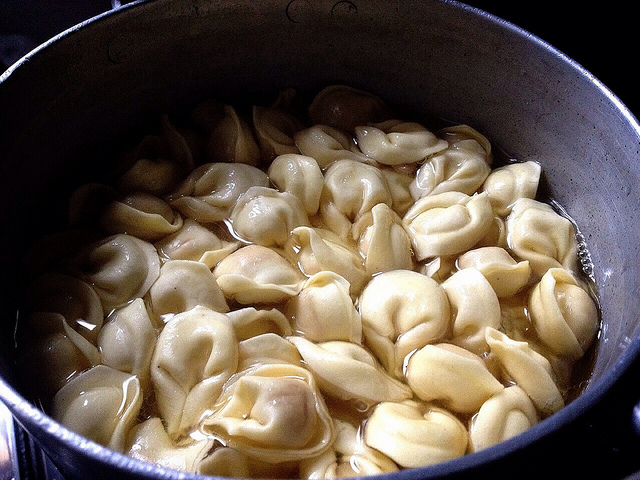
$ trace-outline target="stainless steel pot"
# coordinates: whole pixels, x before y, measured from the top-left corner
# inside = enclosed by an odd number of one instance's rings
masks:
[[[590,441],[579,437],[590,428],[574,426],[597,412],[640,357],[640,229],[636,223],[640,197],[640,126],[631,113],[597,79],[544,42],[499,19],[456,2],[430,0],[393,2],[317,0],[266,0],[261,2],[221,0],[159,0],[135,3],[74,28],[28,55],[0,78],[0,204],[2,208],[0,311],[2,318],[0,399],[69,478],[160,478],[165,479],[194,478],[135,461],[90,442],[59,425],[20,395],[19,377],[30,373],[15,371],[12,352],[16,302],[20,287],[20,255],[32,237],[55,226],[58,201],[79,181],[100,170],[117,139],[138,131],[159,114],[177,111],[207,97],[246,99],[290,85],[309,92],[332,83],[344,83],[376,93],[398,106],[477,127],[511,156],[542,163],[554,196],[579,223],[591,253],[604,321],[592,375],[584,394],[555,415],[525,433],[496,447],[439,465],[390,475],[396,479],[472,477],[482,474],[500,475],[516,467],[519,478],[542,475],[553,461],[567,462],[572,472],[580,472],[581,455],[545,446]],[[549,471],[563,469],[555,464]]]

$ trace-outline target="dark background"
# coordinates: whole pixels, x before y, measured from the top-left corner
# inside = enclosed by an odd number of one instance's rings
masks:
[[[638,48],[640,44],[638,33],[640,24],[636,2],[574,2],[541,0],[537,1],[503,1],[470,0],[465,3],[498,16],[536,35],[578,63],[608,87],[636,116],[640,117],[640,77],[636,71],[639,61]],[[540,456],[540,462],[554,464],[553,471],[564,478],[599,478],[616,480],[624,478],[633,472],[640,472],[640,437],[632,427],[631,410],[640,397],[640,365],[634,365],[598,408],[579,425],[574,426],[550,439],[556,446],[542,448],[530,454]],[[0,73],[33,48],[65,29],[93,16],[109,10],[126,0],[0,0]],[[503,468],[513,472],[516,478],[523,473],[517,456]],[[607,473],[599,473],[596,468],[605,466]],[[495,472],[488,472],[488,478],[495,477]],[[559,478],[552,475],[547,478]]]

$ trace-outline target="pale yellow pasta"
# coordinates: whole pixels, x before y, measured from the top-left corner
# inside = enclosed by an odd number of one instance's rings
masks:
[[[176,232],[167,236],[155,243],[155,245],[161,257],[171,260],[189,260],[202,262],[209,268],[214,268],[218,262],[234,251],[240,246],[240,242],[224,240],[210,229],[202,225],[191,219],[185,219],[181,228]]]
[[[290,342],[281,336],[273,333],[266,333],[253,336],[243,340],[238,343],[238,372],[262,365],[269,364],[288,364],[302,366],[302,359],[297,348]]]
[[[321,342],[335,340],[341,340],[360,344],[362,340],[362,326],[360,314],[354,305],[349,291],[350,285],[343,277],[331,271],[321,271],[308,279],[304,284],[299,294],[288,301],[285,310],[292,320],[292,328],[307,339],[316,342]]]
[[[369,275],[365,269],[364,260],[355,247],[349,244],[348,240],[343,239],[331,231],[322,228],[298,227],[293,230],[285,247],[284,254],[292,263],[297,264],[302,272],[309,277],[323,271],[331,271],[341,276],[349,282],[351,295],[356,295],[360,292],[369,279]]]
[[[302,203],[308,215],[314,215],[318,211],[324,178],[319,166],[315,159],[303,155],[295,154],[282,154],[274,158],[268,169],[268,174],[271,181],[280,191],[284,191],[290,193],[298,198]]]
[[[221,477],[325,479],[385,474],[439,463],[488,448],[523,432],[566,405],[580,385],[575,377],[597,337],[600,316],[593,287],[577,268],[577,226],[555,202],[543,203],[537,195],[542,172],[536,162],[494,164],[492,142],[469,125],[455,125],[433,131],[417,117],[399,116],[376,95],[343,85],[331,85],[311,98],[286,88],[269,104],[228,105],[214,100],[200,102],[176,124],[165,114],[154,132],[116,159],[111,183],[88,183],[74,191],[67,207],[69,229],[35,242],[25,262],[26,277],[32,280],[19,313],[16,362],[21,371],[38,373],[25,379],[25,387],[54,418],[81,435],[131,457],[182,472]]]
[[[344,85],[330,85],[317,93],[310,105],[308,110],[309,116],[313,124],[325,124],[349,132],[358,126],[381,120],[388,113],[388,108],[382,99],[370,93]]]
[[[388,120],[381,123],[364,126],[357,126],[354,131],[360,150],[368,157],[383,165],[397,165],[418,162],[446,149],[448,144],[423,126],[417,123],[398,120]]]
[[[469,446],[471,451],[480,451],[513,437],[527,430],[539,422],[535,407],[524,390],[516,385],[504,389],[486,401],[475,416],[471,420],[469,430]]]
[[[256,165],[260,157],[260,150],[255,140],[251,129],[245,120],[240,117],[234,107],[229,105],[223,105],[223,117],[211,131],[207,140],[207,152],[210,156],[210,161],[219,162],[234,162],[243,164]]]
[[[548,359],[531,348],[527,342],[512,340],[508,336],[493,328],[487,328],[485,332],[487,341],[493,354],[497,357],[509,378],[511,379],[525,391],[541,414],[548,415],[557,411],[564,406],[564,401],[556,383],[556,377]]]
[[[426,345],[412,355],[407,363],[406,374],[407,382],[415,394],[422,400],[440,402],[447,408],[459,413],[475,413],[485,401],[503,389],[503,385],[494,377],[480,357],[461,347],[445,343],[440,343],[433,345]]]
[[[344,239],[351,235],[352,224],[379,203],[393,204],[393,196],[384,176],[378,168],[353,160],[339,160],[332,164],[325,173],[325,179],[320,204],[320,213],[326,226]]]
[[[298,197],[288,192],[281,192],[272,188],[255,186],[248,189],[237,201],[229,217],[234,232],[245,241],[265,246],[283,246],[288,239],[291,231],[296,227],[309,225],[309,220],[304,206]]]
[[[314,158],[317,162],[321,169],[325,170],[335,162],[346,159],[358,162],[368,162],[369,160],[365,155],[360,152],[352,138],[342,131],[327,125],[318,124],[297,132],[294,136],[295,143],[301,154]]]
[[[567,357],[576,360],[582,357],[595,338],[598,327],[598,313],[596,304],[585,289],[569,271],[559,268],[551,268],[543,276],[539,283],[532,289],[528,305],[532,322],[541,340],[554,354]]]
[[[474,268],[481,272],[491,285],[498,297],[511,297],[523,289],[529,282],[531,274],[531,269],[527,260],[518,262],[503,248],[495,246],[496,247],[482,247],[470,250],[460,256],[457,263],[460,269],[470,268]]]
[[[86,281],[92,285],[102,301],[105,313],[122,306],[138,297],[143,297],[158,277],[160,272],[160,259],[154,246],[148,242],[126,234],[117,234],[91,245],[81,257],[81,270]]]
[[[129,152],[122,160],[128,170],[119,177],[117,185],[119,190],[126,193],[135,192],[144,192],[159,196],[167,194],[175,187],[177,182],[194,168],[194,161],[192,153],[185,138],[171,123],[167,115],[162,115],[160,123],[160,130],[158,135],[150,135],[144,138],[136,148]]]
[[[298,154],[299,150],[293,139],[293,135],[304,128],[299,119],[280,108],[272,107],[266,107],[255,105],[253,108],[253,123],[258,143],[262,152],[262,156],[265,160],[270,161],[279,155],[292,154]]]
[[[450,318],[450,306],[444,289],[434,280],[424,275],[408,270],[396,270],[375,276],[365,288],[359,298],[359,309],[361,313],[364,337],[367,345],[376,355],[384,367],[394,376],[401,378],[406,357],[413,351],[431,343],[437,342],[444,338],[449,328]]]
[[[242,304],[254,304],[277,303],[297,294],[301,289],[304,282],[304,276],[276,251],[259,245],[249,245],[232,253],[218,264],[213,272],[217,282],[226,297],[231,298]]]
[[[537,192],[541,174],[541,167],[538,163],[531,161],[521,162],[513,163],[497,168],[490,173],[482,186],[482,190],[487,192],[492,206],[495,212],[499,215],[505,217],[510,213],[514,203],[521,198],[525,198],[534,199]]]
[[[447,295],[452,312],[452,333],[450,342],[479,355],[487,351],[488,347],[485,340],[484,331],[486,327],[500,328],[501,322],[501,310],[498,298],[490,283],[479,270],[472,268],[465,268],[455,273],[441,284]]]
[[[370,275],[393,270],[409,270],[413,268],[413,255],[410,238],[402,226],[401,219],[386,203],[380,203],[375,206],[354,224],[353,233],[358,242],[358,247],[365,260],[365,270]]]
[[[248,371],[234,379],[225,389],[209,417],[205,419],[201,427],[204,433],[219,435],[227,445],[259,460],[275,463],[297,460],[320,454],[329,448],[335,437],[335,433],[329,412],[316,386],[313,376],[304,367],[287,364],[267,364]]]
[[[513,253],[522,260],[528,260],[533,272],[540,277],[550,268],[562,267],[572,271],[577,271],[577,242],[575,236],[575,229],[571,221],[554,211],[552,207],[539,201],[526,198],[521,198],[515,202],[506,223],[508,244]]]
[[[365,444],[356,426],[346,421],[335,418],[334,423],[336,434],[336,439],[331,449],[318,456],[303,460],[300,464],[300,478],[315,479],[325,479],[375,475],[398,471],[398,466],[387,456]]]
[[[197,425],[201,416],[211,408],[222,391],[224,384],[236,370],[238,361],[238,346],[233,327],[225,315],[203,307],[196,307],[190,310],[178,314],[168,321],[159,336],[151,363],[151,375],[159,412],[166,426],[168,434],[174,438]]]
[[[289,321],[282,312],[275,308],[269,309],[257,309],[253,307],[248,307],[235,310],[227,313],[227,317],[231,321],[238,340],[243,340],[267,333],[275,333],[283,337],[288,336],[292,334],[292,328]]]
[[[163,264],[158,278],[149,291],[149,302],[153,313],[157,318],[161,318],[189,310],[197,306],[202,306],[223,313],[229,310],[226,300],[212,273],[205,264],[190,260],[169,260]]]
[[[213,443],[212,439],[207,438],[196,440],[190,439],[177,443],[168,435],[160,418],[152,417],[135,426],[130,433],[126,451],[127,455],[135,459],[154,463],[166,468],[191,473],[195,473],[202,460],[207,454]]]
[[[385,372],[374,357],[362,347],[353,343],[342,341],[321,342],[317,344],[301,337],[290,337],[289,341],[296,346],[310,371],[314,374],[321,391],[330,396],[345,400],[356,400],[370,405],[384,401],[400,401],[411,398],[412,393],[409,387],[395,379]]]
[[[399,465],[406,468],[417,468],[451,460],[465,454],[468,442],[468,434],[466,428],[455,416],[443,409],[432,406],[422,406],[414,402],[393,403],[384,402],[378,404],[365,426],[364,438],[367,445],[385,454]]]
[[[462,139],[450,144],[445,150],[429,158],[419,169],[411,186],[411,193],[415,200],[427,195],[433,195],[450,191],[456,191],[471,195],[476,192],[483,183],[491,171],[486,152],[482,146],[474,139]]]
[[[67,324],[91,342],[95,341],[103,324],[105,312],[99,295],[89,283],[69,275],[51,272],[47,272],[37,278],[30,286],[26,295],[30,312],[42,312],[60,314]]]
[[[437,195],[427,196],[420,199],[410,208],[403,220],[403,224],[411,238],[414,251],[418,260],[445,255],[453,255],[461,253],[471,248],[482,239],[489,229],[493,220],[493,213],[487,196],[483,193],[470,196],[460,192],[446,192]]]
[[[238,198],[252,186],[270,186],[267,174],[256,167],[239,163],[214,162],[202,165],[193,170],[189,175],[167,198],[171,205],[178,210],[185,216],[200,222],[217,222],[227,219]]]
[[[53,400],[52,414],[54,418],[75,432],[87,438],[119,452],[123,452],[127,435],[135,423],[142,401],[142,394],[139,381],[136,377],[103,365],[97,365],[77,376],[58,391]]]
[[[138,298],[126,306],[116,310],[113,314],[108,317],[108,321],[101,330],[97,341],[102,363],[113,368],[136,376],[144,389],[147,385],[150,373],[149,368],[158,333],[154,325],[143,300]]]

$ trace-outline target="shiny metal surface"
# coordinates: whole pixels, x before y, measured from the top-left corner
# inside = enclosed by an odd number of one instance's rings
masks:
[[[262,1],[157,0],[135,4],[67,32],[0,77],[0,124],[12,127],[0,130],[0,204],[12,206],[3,210],[2,227],[16,234],[1,238],[0,260],[3,273],[16,270],[16,256],[30,235],[51,225],[41,206],[76,180],[101,165],[94,153],[124,132],[137,130],[161,113],[174,112],[205,97],[236,98],[269,92],[288,84],[308,91],[338,81],[378,93],[390,102],[419,112],[470,124],[485,133],[512,157],[540,162],[548,175],[554,196],[580,224],[592,254],[605,322],[592,380],[584,396],[528,432],[497,447],[438,466],[398,473],[396,479],[474,477],[527,463],[534,477],[546,472],[538,457],[567,462],[568,451],[544,451],[541,440],[559,436],[559,443],[582,442],[589,453],[588,436],[580,429],[564,438],[559,430],[590,413],[608,394],[640,353],[640,265],[640,231],[628,221],[637,214],[640,196],[640,126],[625,106],[591,74],[539,39],[502,20],[460,4],[446,1],[400,2],[346,1]],[[19,396],[9,358],[1,362],[0,396],[59,466],[72,478],[195,478],[136,462],[71,433]],[[17,285],[3,277],[1,305],[5,329],[10,329]]]
[[[16,448],[16,444],[14,428],[14,421],[10,412],[4,404],[0,403],[0,480],[21,480],[18,465],[18,453]]]

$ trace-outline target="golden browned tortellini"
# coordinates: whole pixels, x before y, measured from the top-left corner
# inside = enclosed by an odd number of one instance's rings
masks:
[[[140,460],[154,463],[167,468],[190,473],[195,473],[200,463],[207,454],[213,444],[213,440],[206,438],[197,440],[191,439],[177,443],[168,435],[160,418],[152,417],[137,425],[131,430],[126,452],[130,457]]]
[[[189,175],[167,198],[170,204],[185,216],[204,223],[223,221],[227,219],[238,198],[253,186],[269,187],[269,182],[267,174],[258,168],[240,163],[215,162],[202,165],[193,170]]]
[[[352,224],[379,203],[393,204],[393,197],[384,176],[378,168],[352,160],[339,160],[332,164],[325,173],[325,179],[320,204],[320,211],[323,221],[327,227],[345,239],[351,235]]]
[[[331,449],[318,456],[303,460],[300,464],[300,478],[321,479],[339,478],[374,475],[398,471],[398,466],[387,456],[365,444],[356,426],[346,421],[335,418],[334,422],[336,437]]]
[[[298,227],[293,230],[284,250],[284,254],[293,263],[298,265],[303,273],[309,277],[323,271],[331,271],[345,278],[350,283],[350,293],[357,296],[369,279],[369,274],[365,271],[364,260],[354,246],[331,231],[322,228]]]
[[[459,254],[471,248],[482,239],[489,229],[493,220],[493,215],[489,199],[485,193],[470,196],[460,192],[446,192],[436,195],[432,195],[421,198],[410,208],[403,219],[403,224],[411,238],[414,251],[418,260],[422,260],[433,257]]]
[[[454,415],[441,408],[428,405],[424,406],[412,401],[407,401],[402,403],[385,402],[378,404],[365,426],[364,438],[367,445],[385,454],[399,465],[406,468],[414,468],[426,466],[454,459],[463,455],[467,449],[468,435],[466,428]]]
[[[127,170],[119,176],[117,186],[119,190],[126,193],[137,192],[145,192],[157,196],[161,196],[170,192],[182,178],[194,168],[194,158],[185,137],[172,125],[167,115],[162,115],[160,123],[160,131],[158,135],[149,135],[143,138],[139,145],[125,155],[122,159],[123,167]]]
[[[321,390],[327,395],[344,400],[357,400],[369,405],[385,401],[400,401],[411,398],[412,393],[409,387],[392,377],[383,370],[373,355],[362,347],[351,342],[339,341],[330,341],[317,344],[301,337],[290,337],[289,339],[297,348],[309,369],[315,376]]]
[[[255,105],[253,108],[253,124],[258,142],[264,159],[270,161],[276,156],[290,154],[298,154],[299,151],[293,139],[294,134],[303,129],[302,123],[293,115],[283,109],[275,107],[266,107]]]
[[[452,333],[451,342],[479,355],[488,350],[484,333],[486,327],[499,328],[501,323],[501,310],[498,298],[491,285],[481,272],[474,268],[466,268],[455,273],[441,284],[448,298],[452,313]]]
[[[135,423],[142,401],[142,395],[139,381],[136,377],[103,365],[97,365],[74,378],[57,392],[53,400],[52,414],[54,418],[75,432],[87,438],[119,452],[123,452],[127,435]]]
[[[429,158],[419,169],[411,186],[411,193],[416,200],[427,195],[434,195],[450,191],[456,191],[471,195],[478,190],[491,172],[489,154],[479,142],[472,138],[456,138],[445,150]]]
[[[499,215],[505,217],[510,213],[514,203],[521,198],[525,198],[534,199],[537,192],[541,174],[541,166],[537,163],[532,161],[512,163],[496,169],[491,172],[486,179],[482,187],[483,191],[487,192],[492,206],[495,212]]]
[[[480,356],[476,355],[461,347],[452,344],[440,343],[433,345],[426,345],[411,355],[407,364],[406,373],[408,384],[416,395],[423,400],[430,401],[438,401],[455,412],[468,413],[475,413],[487,399],[501,391],[504,387],[491,373]]]
[[[320,454],[329,448],[335,437],[333,423],[326,406],[309,371],[299,366],[287,364],[267,364],[248,371],[238,376],[226,386],[211,414],[203,422],[201,428],[204,433],[218,435],[228,447],[234,448],[253,458],[273,463],[297,460]]]
[[[248,242],[269,247],[274,246],[283,246],[288,239],[291,231],[296,227],[309,225],[309,220],[304,206],[298,197],[288,192],[281,192],[272,188],[262,187],[251,187],[239,198],[229,217],[234,232],[244,240]]]
[[[423,126],[417,123],[398,120],[388,120],[381,123],[355,127],[355,134],[360,150],[368,157],[383,165],[398,165],[418,162],[447,148],[448,144]]]
[[[113,368],[137,376],[144,389],[149,379],[149,368],[158,333],[147,310],[145,302],[139,297],[128,305],[117,310],[108,317],[108,321],[100,332],[97,343],[103,364]]]
[[[327,125],[318,124],[300,131],[294,135],[294,140],[301,154],[314,158],[322,170],[325,170],[337,161],[346,159],[357,162],[365,162],[369,161],[366,156],[359,151],[353,139],[342,131]]]
[[[470,422],[469,435],[469,445],[471,451],[480,451],[513,437],[527,430],[538,423],[538,416],[535,407],[523,389],[516,385],[512,385],[499,392],[487,400]]]
[[[175,233],[167,236],[155,243],[155,245],[161,257],[170,260],[187,260],[198,261],[205,264],[209,269],[214,268],[217,263],[235,250],[240,246],[240,242],[236,241],[226,241],[210,229],[202,225],[191,219],[187,218],[183,223],[182,227]]]
[[[84,281],[70,275],[59,273],[47,272],[37,278],[30,286],[26,296],[30,316],[37,312],[55,313],[61,315],[67,324],[91,342],[95,341],[103,324],[104,314],[103,306],[99,296],[91,285]]]
[[[280,191],[284,191],[292,194],[298,198],[304,206],[305,210],[308,215],[313,215],[317,213],[319,206],[324,179],[322,172],[315,159],[303,155],[295,154],[284,154],[275,157],[269,167],[268,172],[270,180]]]
[[[584,287],[580,285],[574,276],[566,270],[559,268],[551,268],[545,273],[540,281],[532,290],[529,300],[528,306],[532,322],[541,340],[555,355],[566,356],[575,360],[580,358],[591,344],[595,338],[598,327],[598,313],[596,304]]]
[[[572,271],[576,271],[577,263],[577,242],[575,236],[575,228],[571,221],[559,214],[550,205],[531,199],[523,198],[516,201],[506,222],[509,247],[516,256],[524,260],[528,260],[533,272],[540,277],[550,268],[558,268],[562,267]]]
[[[160,261],[156,248],[150,243],[128,234],[117,234],[91,245],[81,256],[80,263],[84,278],[93,286],[101,299],[105,312],[122,306],[138,297],[143,297],[158,277],[160,272]]]
[[[183,221],[182,217],[178,214],[163,200],[151,194],[139,192],[129,195],[119,200],[112,201],[102,213],[99,223],[102,229],[108,234],[126,233],[151,242],[158,240],[167,235],[176,232],[182,227]]]
[[[211,408],[220,394],[226,381],[236,372],[238,360],[238,348],[234,330],[230,322],[225,315],[204,307],[197,307],[178,314],[168,321],[159,336],[151,363],[151,375],[159,412],[171,437],[176,438],[187,429],[194,427],[205,412]]]
[[[358,242],[358,248],[364,258],[366,272],[370,275],[393,270],[411,270],[413,266],[413,255],[410,238],[402,226],[401,219],[386,203],[380,203],[373,207],[371,211],[363,215],[355,224],[353,232]]]
[[[401,377],[406,356],[413,351],[431,343],[439,342],[448,331],[450,320],[450,307],[445,291],[436,281],[422,274],[407,270],[396,270],[377,275],[366,286],[359,298],[359,307],[361,315],[364,337],[367,345],[376,355],[387,370],[397,377]]]
[[[381,98],[370,93],[344,85],[332,85],[321,90],[314,98],[308,109],[309,116],[313,124],[325,124],[349,132],[359,125],[366,125],[372,122],[381,121],[388,113],[389,109]]]
[[[219,312],[227,312],[229,308],[225,298],[211,271],[205,264],[196,261],[186,260],[170,260],[163,264],[158,278],[149,291],[149,300],[153,314],[160,318],[189,310],[197,306],[203,306]]]
[[[242,304],[254,304],[277,303],[297,294],[301,289],[305,279],[301,272],[293,267],[284,257],[274,250],[260,245],[249,245],[234,252],[220,262],[213,271],[217,282],[226,297],[231,298]]]
[[[563,397],[556,384],[556,376],[548,359],[531,348],[527,342],[512,340],[508,336],[493,328],[487,328],[485,334],[492,353],[497,357],[509,378],[522,388],[531,399],[536,407],[543,415],[547,416],[557,411],[564,406]]]
[[[362,325],[360,315],[352,301],[349,291],[350,285],[343,277],[331,271],[321,271],[308,279],[304,284],[299,294],[288,301],[285,310],[292,319],[292,327],[307,339],[316,342],[335,340],[342,340],[359,344],[362,340]]]
[[[463,269],[468,268],[474,268],[481,272],[491,285],[498,297],[511,297],[523,289],[529,282],[531,274],[531,269],[528,261],[517,262],[504,248],[487,246],[470,250],[460,256],[457,261],[459,268]]]

